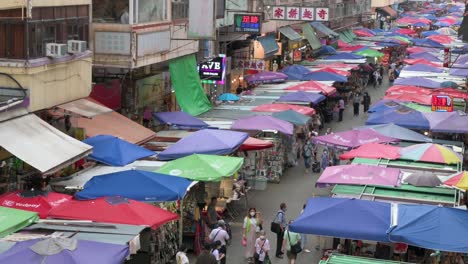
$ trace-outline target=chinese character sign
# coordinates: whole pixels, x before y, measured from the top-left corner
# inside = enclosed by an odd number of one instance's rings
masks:
[[[234,29],[235,32],[256,33],[260,33],[261,25],[261,19],[260,15],[239,14],[235,14],[234,22],[235,20]]]
[[[278,20],[282,20],[286,19],[286,8],[284,7],[278,6],[274,6],[273,9],[272,19]]]
[[[452,112],[453,110],[453,98],[447,95],[433,95],[432,98],[432,105],[431,109],[432,111],[443,112]]]
[[[301,9],[301,20],[306,21],[313,21],[314,19],[314,8],[304,7],[302,8]]]
[[[286,19],[289,20],[300,20],[300,8],[298,7],[287,7],[286,10]]]
[[[315,11],[315,20],[318,21],[328,21],[329,19],[329,8],[316,8]]]
[[[243,59],[239,59],[236,64],[238,67],[238,68],[246,70],[256,70],[261,71],[265,70],[265,62],[262,60],[253,60]]]

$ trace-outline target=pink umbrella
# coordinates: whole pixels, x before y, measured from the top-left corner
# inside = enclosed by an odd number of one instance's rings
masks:
[[[369,143],[352,150],[341,155],[340,154],[340,159],[345,160],[353,159],[357,157],[363,158],[378,159],[382,158],[387,159],[394,160],[400,158],[400,148],[395,146],[373,143]]]
[[[316,92],[320,92],[328,96],[328,95],[332,95],[336,93],[336,89],[335,87],[324,84],[317,81],[309,81],[301,83],[289,87],[284,90],[289,91],[295,91]]]
[[[361,30],[355,30],[353,31],[356,36],[363,37],[371,37],[374,35],[372,34],[369,32],[368,32]]]
[[[423,48],[419,47],[408,47],[407,50],[408,53],[415,53],[426,52],[427,50]]]
[[[427,38],[442,44],[449,44],[453,42],[455,40],[451,37],[446,35],[434,35],[427,37]]]
[[[410,65],[419,64],[423,64],[433,66],[435,67],[439,67],[443,66],[439,63],[431,62],[425,59],[417,58],[419,59],[404,59],[403,62]]]
[[[415,31],[411,29],[406,28],[403,28],[396,30],[396,33],[407,35],[412,35],[416,34],[416,31]]]
[[[395,186],[399,186],[401,174],[400,169],[380,167],[380,166],[351,164],[349,165],[333,166],[327,167],[317,181],[318,186],[333,184],[360,185]]]
[[[341,52],[342,51],[355,51],[366,47],[362,45],[356,45],[354,46],[348,46],[341,48],[339,48]]]
[[[284,104],[278,103],[276,104],[266,104],[260,105],[252,109],[252,111],[257,112],[280,112],[290,110],[292,110],[302,114],[310,116],[315,114],[315,110],[313,108],[295,105],[289,104]]]
[[[325,135],[314,138],[314,141],[320,144],[334,146],[338,148],[345,149],[350,149],[358,147],[365,144],[372,143],[382,143],[395,142],[399,140],[397,139],[388,137],[381,134],[372,129],[364,129],[360,130],[352,130]]]

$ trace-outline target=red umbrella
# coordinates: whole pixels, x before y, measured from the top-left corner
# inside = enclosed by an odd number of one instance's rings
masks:
[[[361,30],[355,30],[353,31],[356,36],[363,37],[371,37],[374,35],[372,34],[369,32],[368,32]]]
[[[364,158],[377,159],[381,158],[393,160],[400,158],[400,148],[389,145],[386,145],[374,143],[369,143],[361,146],[348,152],[342,154],[340,157],[341,160],[346,160],[353,159],[357,157]]]
[[[436,67],[440,67],[443,66],[439,63],[431,62],[425,59],[417,58],[419,59],[404,59],[404,63],[407,64],[411,65],[418,64],[423,64],[432,66]]]
[[[66,204],[53,209],[50,213],[50,217],[59,219],[78,220],[89,220],[97,222],[136,225],[144,225],[155,229],[168,222],[178,219],[178,215],[155,206],[141,202],[120,197],[108,197],[92,200],[87,200],[83,201],[77,200],[73,200]]]
[[[351,46],[351,45],[341,40],[336,41],[338,42],[338,47],[339,49]]]
[[[397,30],[396,29],[396,33],[407,35],[412,35],[416,34],[416,31],[413,30],[408,28],[401,28]]]
[[[47,193],[30,191],[21,192],[17,191],[15,192],[7,193],[0,196],[0,204],[1,206],[13,208],[28,211],[37,212],[40,218],[43,219],[48,218],[50,210],[60,205],[68,203],[73,197],[69,195],[59,193],[51,192]]]
[[[451,25],[455,24],[457,21],[453,19],[449,18],[446,18],[438,20],[440,22],[445,22]]]
[[[468,100],[468,93],[464,91],[451,88],[440,88],[442,89],[437,89],[433,90],[433,95],[449,95],[455,98],[459,98],[463,99]]]
[[[240,150],[244,151],[255,150],[260,150],[270,148],[274,145],[273,144],[272,142],[258,139],[256,138],[250,137],[240,146]]]
[[[289,87],[284,90],[291,91],[306,91],[304,92],[311,91],[315,91],[323,93],[325,95],[331,95],[336,93],[336,88],[316,81],[308,81],[306,82],[297,84]]]
[[[427,37],[427,38],[442,44],[449,44],[453,42],[455,40],[451,37],[446,35],[434,35]]]
[[[386,96],[385,94],[384,99],[390,99],[404,101],[418,103],[424,105],[431,105],[432,103],[432,96],[430,95],[425,95],[421,94],[421,95],[416,94],[398,93],[392,93],[387,95]]]
[[[289,104],[274,103],[272,104],[266,104],[260,105],[252,109],[251,111],[258,112],[280,112],[288,110],[292,110],[305,115],[311,116],[315,114],[315,109],[308,107],[301,106]]]
[[[408,53],[413,53],[426,52],[427,50],[423,48],[419,47],[408,47],[407,50]]]
[[[387,90],[385,94],[387,95],[396,94],[400,94],[404,93],[407,94],[426,95],[431,95],[432,91],[431,90],[420,87],[414,86],[398,85],[394,85]]]
[[[342,51],[355,51],[366,47],[362,45],[356,45],[354,46],[349,46],[341,48],[339,48],[341,52]]]
[[[323,68],[319,70],[316,71],[319,72],[328,72],[344,76],[349,76],[350,74],[350,72],[349,71],[333,69],[333,68],[326,67],[324,68]]]

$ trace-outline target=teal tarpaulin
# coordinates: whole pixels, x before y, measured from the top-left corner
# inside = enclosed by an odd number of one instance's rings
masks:
[[[175,92],[177,101],[183,111],[191,115],[196,116],[208,111],[212,108],[211,104],[203,90],[199,76],[195,55],[188,55],[170,61],[169,68],[172,82]]]

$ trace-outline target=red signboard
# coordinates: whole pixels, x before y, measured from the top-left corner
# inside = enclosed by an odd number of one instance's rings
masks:
[[[450,53],[450,49],[449,48],[445,48],[444,51],[444,56],[443,67],[449,67],[451,57]]]
[[[453,110],[453,99],[451,96],[445,95],[433,95],[432,98],[432,111],[441,112],[452,112]]]

